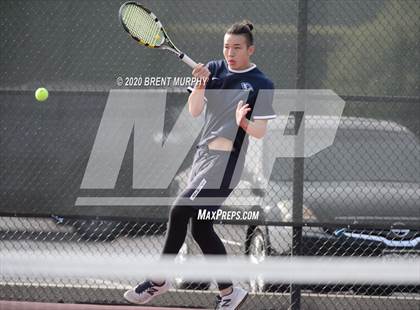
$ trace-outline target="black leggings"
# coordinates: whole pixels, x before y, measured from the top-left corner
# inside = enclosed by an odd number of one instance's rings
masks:
[[[169,216],[169,220],[164,247],[162,253],[176,255],[179,251],[185,241],[188,225],[190,218],[192,223],[191,230],[193,238],[198,244],[204,254],[219,255],[227,255],[226,250],[221,240],[214,230],[212,220],[197,220],[198,209],[192,206],[185,206],[175,203],[171,208]],[[218,288],[221,290],[229,287],[233,284],[230,282],[218,282]],[[184,192],[183,196],[189,194]]]

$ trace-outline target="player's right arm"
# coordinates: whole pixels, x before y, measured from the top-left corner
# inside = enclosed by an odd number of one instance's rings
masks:
[[[199,116],[202,112],[204,108],[205,103],[204,96],[206,84],[211,74],[209,70],[206,66],[200,63],[192,70],[192,75],[200,80],[200,82],[196,84],[188,99],[189,113],[194,117]]]

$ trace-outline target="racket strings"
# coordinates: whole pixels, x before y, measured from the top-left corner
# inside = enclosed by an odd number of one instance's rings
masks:
[[[132,35],[140,40],[142,44],[147,44],[151,46],[158,46],[162,44],[164,38],[160,27],[152,16],[141,8],[135,5],[128,5],[124,11],[122,16],[123,22],[129,31]]]

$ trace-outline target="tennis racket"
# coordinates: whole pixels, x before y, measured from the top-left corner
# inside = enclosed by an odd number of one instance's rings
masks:
[[[198,64],[176,47],[170,39],[161,23],[156,16],[149,10],[143,6],[135,2],[130,1],[125,3],[120,7],[119,16],[120,21],[124,28],[138,43],[150,48],[158,48],[170,51],[178,56],[181,60],[192,68],[193,68]]]

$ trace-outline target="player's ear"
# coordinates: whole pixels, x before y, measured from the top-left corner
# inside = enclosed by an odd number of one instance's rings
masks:
[[[255,45],[251,45],[249,46],[248,47],[248,55],[251,56],[254,54],[255,50]]]

